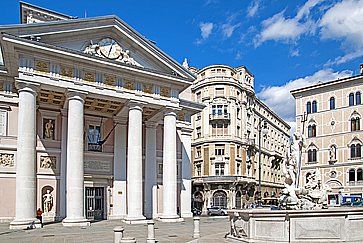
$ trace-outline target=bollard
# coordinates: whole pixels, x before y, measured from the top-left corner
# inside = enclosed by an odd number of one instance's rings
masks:
[[[149,220],[147,223],[148,233],[147,239],[147,243],[153,243],[157,242],[155,240],[155,231],[154,224],[155,224],[153,220]]]
[[[136,243],[136,239],[132,237],[125,237],[121,239],[120,243]]]
[[[117,226],[113,229],[114,233],[114,243],[120,243],[120,241],[123,237],[124,228],[121,226]]]
[[[194,229],[193,238],[200,238],[200,217],[193,217],[194,225]]]

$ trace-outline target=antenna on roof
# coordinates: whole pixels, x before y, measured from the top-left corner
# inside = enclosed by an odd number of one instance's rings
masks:
[[[85,10],[84,14],[84,18],[87,18],[87,10]]]

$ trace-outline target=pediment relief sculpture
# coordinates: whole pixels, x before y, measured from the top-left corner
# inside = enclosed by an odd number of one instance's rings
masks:
[[[115,40],[111,38],[103,38],[97,43],[93,43],[92,39],[84,49],[83,52],[86,54],[105,58],[118,61],[122,63],[128,64],[130,65],[142,67],[142,66],[131,57],[131,54],[129,50],[123,49],[119,43]]]

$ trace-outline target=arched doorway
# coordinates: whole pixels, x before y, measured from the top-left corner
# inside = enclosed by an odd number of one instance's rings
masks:
[[[220,207],[227,208],[227,196],[226,192],[222,191],[216,191],[213,195],[213,200],[212,198],[213,206],[215,206]]]
[[[236,193],[235,206],[237,209],[241,209],[241,199],[242,195],[241,191],[237,191]]]

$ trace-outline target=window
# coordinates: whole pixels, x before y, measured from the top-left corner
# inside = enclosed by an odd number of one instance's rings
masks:
[[[7,134],[7,111],[3,110],[0,110],[0,136],[6,136]]]
[[[361,103],[361,94],[358,90],[358,92],[356,92],[356,105],[360,105]]]
[[[197,138],[201,138],[201,127],[198,127],[196,128]]]
[[[100,73],[96,73],[96,82],[99,83],[103,83],[103,75]]]
[[[225,165],[224,163],[215,163],[215,174],[216,176],[220,176],[224,175],[224,171]]]
[[[239,163],[237,163],[237,172],[236,170],[237,175],[240,175],[240,170],[241,164]]]
[[[79,79],[83,78],[82,77],[82,74],[80,69],[77,67],[75,67],[74,70],[74,78]]]
[[[315,149],[309,149],[308,152],[308,162],[310,163],[317,162],[317,150]]]
[[[116,86],[120,88],[121,87],[123,86],[123,78],[121,77],[117,77],[116,84]]]
[[[237,115],[237,119],[240,119],[240,108],[238,106],[236,111]]]
[[[201,164],[196,164],[195,167],[195,175],[197,176],[201,176]]]
[[[351,120],[351,131],[359,131],[360,129],[360,119],[359,117],[355,117],[354,119],[354,116]]]
[[[310,114],[311,112],[311,102],[307,102],[306,108],[307,112],[307,114]]]
[[[350,169],[348,173],[349,173],[349,182],[355,182],[355,170],[354,169]]]
[[[199,102],[201,101],[201,92],[197,92],[199,93],[196,93],[196,101]]]
[[[360,167],[357,171],[357,181],[363,181],[363,171]]]
[[[142,83],[138,82],[136,82],[136,91],[142,91]]]
[[[316,126],[315,124],[313,125],[309,125],[308,128],[308,135],[309,139],[311,137],[316,137]]]
[[[240,134],[240,126],[237,126],[237,135],[239,138]]]
[[[330,99],[330,110],[336,109],[335,108],[335,99],[336,98],[332,97]]]
[[[91,151],[101,151],[102,147],[101,143],[100,145],[101,137],[101,127],[99,126],[93,125],[89,125],[88,132],[87,137],[88,135],[88,150]]]
[[[202,157],[201,148],[202,147],[196,147],[196,154],[195,158],[201,158]]]
[[[355,94],[351,93],[349,95],[349,106],[353,106],[354,104],[354,95]]]
[[[312,113],[316,113],[317,111],[317,103],[318,102],[314,101],[312,103]]]
[[[352,144],[350,148],[350,152],[351,156],[349,157],[354,158],[361,158],[361,145],[359,144]]]
[[[215,148],[215,155],[217,156],[221,156],[225,155],[225,146],[223,145],[216,145]]]
[[[160,86],[158,85],[154,85],[153,87],[154,91],[153,89],[154,94],[159,95],[160,95]]]
[[[164,164],[160,163],[158,165],[158,173],[159,175],[163,175],[163,165]]]
[[[237,145],[237,152],[236,150],[237,154],[237,158],[238,156],[240,159],[241,155],[241,146],[239,145]]]
[[[201,112],[197,113],[196,121],[202,120],[201,119]]]

